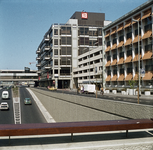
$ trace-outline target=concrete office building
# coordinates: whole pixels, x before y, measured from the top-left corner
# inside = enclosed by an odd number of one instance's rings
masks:
[[[136,8],[130,12],[121,17],[104,28],[105,38],[105,55],[106,83],[106,88],[110,89],[115,88],[121,89],[124,88],[129,88],[129,80],[133,80],[138,81],[139,77],[138,79],[139,64],[140,62],[140,69],[144,68],[145,72],[145,73],[144,77],[140,78],[141,89],[144,90],[149,88],[152,89],[153,87],[153,45],[152,41],[153,25],[153,0],[150,0]],[[138,43],[139,45],[140,55],[139,55],[138,50]],[[138,21],[139,23],[139,34],[138,31]],[[138,33],[139,35],[139,41],[138,38]],[[136,86],[138,85],[136,82]],[[137,57],[140,56],[140,60],[139,57]]]
[[[105,13],[95,13],[79,12],[75,12],[66,24],[53,24],[50,28],[46,33],[36,52],[37,56],[37,62],[39,81],[39,86],[54,86],[60,88],[77,88],[78,84],[91,79],[95,78],[93,74],[94,70],[93,67],[94,65],[94,69],[98,63],[97,69],[98,73],[102,64],[102,28],[110,22],[105,20]],[[80,60],[91,57],[93,56],[99,56],[90,62],[88,58],[85,63]],[[79,67],[86,66],[84,71],[83,78],[80,77],[80,73],[83,71]],[[90,69],[89,64],[93,64]],[[91,53],[91,56],[87,54]],[[94,52],[92,52],[93,48]],[[78,61],[79,58],[79,63]]]

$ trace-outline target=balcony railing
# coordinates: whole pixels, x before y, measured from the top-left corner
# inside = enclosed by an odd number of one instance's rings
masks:
[[[49,65],[48,63],[46,66],[45,64],[45,69],[50,69],[51,67],[50,63]]]
[[[49,51],[50,50],[50,46],[45,46],[45,51]]]
[[[46,55],[45,58],[45,60],[49,60],[51,58],[50,55]]]

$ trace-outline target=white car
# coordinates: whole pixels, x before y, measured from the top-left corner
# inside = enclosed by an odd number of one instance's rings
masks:
[[[7,102],[2,102],[0,105],[0,109],[3,110],[8,110],[9,108],[9,106]]]
[[[3,91],[2,94],[2,99],[9,99],[9,92],[7,91]]]

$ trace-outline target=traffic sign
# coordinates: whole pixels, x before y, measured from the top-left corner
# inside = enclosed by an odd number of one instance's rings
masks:
[[[141,70],[140,68],[140,73],[141,77],[144,77],[145,75],[145,69],[143,67]]]

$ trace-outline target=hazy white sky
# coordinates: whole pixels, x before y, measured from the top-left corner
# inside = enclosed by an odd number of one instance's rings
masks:
[[[75,11],[81,11],[83,10],[87,12],[92,12],[105,13],[105,20],[109,20],[113,21],[117,19],[140,5],[148,1],[146,0],[0,0],[0,69],[24,69],[24,67],[29,67],[32,69],[37,69],[35,64],[29,65],[29,62],[36,62],[36,51],[44,35],[53,23],[66,23],[71,16],[72,16]]]

